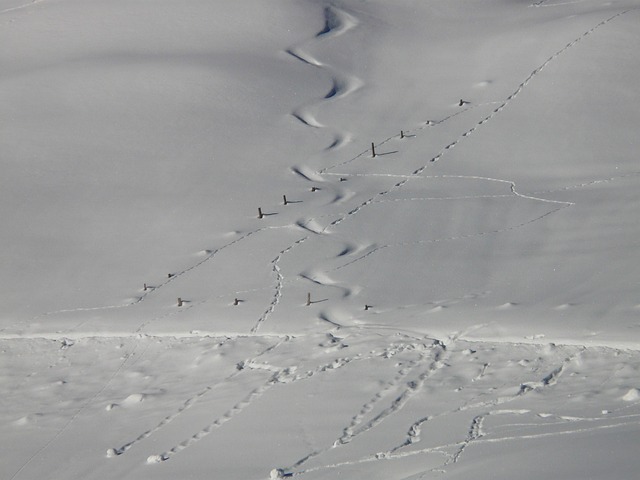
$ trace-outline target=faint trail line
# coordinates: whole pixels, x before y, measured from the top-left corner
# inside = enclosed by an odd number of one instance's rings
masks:
[[[420,178],[411,175],[395,174],[388,174],[366,173],[324,173],[324,175],[329,175],[343,177],[373,177],[396,178],[415,179]]]
[[[117,375],[124,369],[125,365],[133,356],[139,345],[140,338],[138,338],[130,352],[126,354],[124,359],[99,390],[92,396],[80,407],[54,436],[42,447],[33,454],[10,478],[10,480],[14,480],[39,456],[53,444],[90,405],[103,393]],[[144,355],[149,346],[149,343],[140,355],[140,356]]]
[[[295,477],[319,471],[334,469],[346,466],[353,466],[373,462],[388,460],[393,460],[431,453],[443,455],[449,457],[445,450],[455,447],[461,447],[464,442],[458,442],[439,445],[422,449],[393,454],[381,453],[366,456],[359,459],[314,467],[301,471],[292,473],[291,476]],[[516,436],[496,438],[487,438],[486,435],[475,439],[474,442],[479,444],[486,443],[499,443],[508,441],[529,440],[559,436],[580,434],[622,427],[632,425],[640,425],[640,421],[635,422],[622,422],[614,424],[590,427],[586,428],[555,432]]]
[[[521,194],[516,190],[514,182],[509,180],[490,178],[490,177],[446,175],[441,176],[425,177],[423,178],[449,178],[472,179],[503,183],[509,185],[512,195],[518,197],[529,200],[559,205],[559,207],[545,213],[527,221],[497,229],[478,232],[454,236],[425,240],[420,240],[412,242],[401,242],[377,246],[366,253],[344,264],[334,268],[332,271],[336,271],[349,266],[366,258],[384,249],[432,244],[447,241],[455,241],[465,239],[478,237],[491,234],[498,234],[518,229],[539,221],[565,208],[575,205],[573,202],[552,200]],[[505,195],[492,195],[488,198],[501,198]],[[380,203],[387,200],[370,201],[370,203]],[[388,200],[389,201],[400,201],[398,200]],[[424,200],[432,200],[428,198]]]
[[[587,0],[576,0],[550,4],[547,3],[548,0],[542,0],[537,2],[530,5],[530,7],[555,7],[574,4],[583,3]]]
[[[29,3],[20,5],[8,8],[0,11],[0,15],[14,11],[25,9],[47,1],[45,0],[33,0]]]
[[[498,443],[517,440],[527,440],[552,437],[556,436],[573,435],[581,433],[586,433],[633,425],[640,425],[640,420],[633,422],[625,421],[617,423],[583,428],[552,432],[535,434],[521,435],[497,438],[483,438],[475,440],[479,443]]]
[[[532,192],[533,195],[555,193],[572,190],[589,187],[595,185],[613,182],[622,179],[639,176],[640,172],[631,172],[631,173],[609,177],[608,178],[600,179],[593,180],[579,184],[567,186],[554,189],[543,190]]]

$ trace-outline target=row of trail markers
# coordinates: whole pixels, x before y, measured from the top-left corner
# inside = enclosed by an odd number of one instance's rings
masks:
[[[261,207],[258,207],[258,219],[262,219],[268,215],[263,212]],[[371,153],[372,159],[376,157],[375,143],[371,142]],[[312,306],[311,293],[307,293],[306,306]],[[180,307],[184,306],[185,301],[181,297],[177,297],[177,306]],[[296,202],[292,202],[287,199],[286,195],[283,195],[283,205],[286,206],[291,203],[298,203]],[[235,297],[233,304],[234,306],[238,306],[243,302]],[[320,190],[320,188],[315,186],[310,189],[311,193]],[[402,139],[406,138],[404,131],[400,130],[400,138]],[[373,307],[365,303],[364,310],[367,311]],[[167,276],[168,280],[172,278],[176,275],[168,272]],[[145,282],[143,289],[145,292],[150,289]],[[460,106],[464,105],[466,102],[460,99]],[[346,178],[340,178],[340,181],[346,181]]]
[[[371,145],[371,157],[374,158],[377,156],[374,142],[372,142]],[[406,138],[405,132],[402,130],[401,129],[399,138],[402,139]]]
[[[307,293],[306,302],[306,306],[310,306],[314,303],[311,298],[311,293],[309,292]],[[177,300],[177,306],[180,307],[185,306],[183,305],[187,302],[180,297],[178,297]],[[235,306],[239,306],[243,301],[237,298],[235,298],[233,304]],[[371,310],[369,309],[374,308],[371,305],[365,304],[364,309],[366,311]]]
[[[374,158],[377,156],[374,141],[371,144],[371,157]],[[261,207],[258,207],[258,219],[262,219],[268,215],[263,212]],[[291,203],[299,203],[297,202],[293,202],[287,199],[286,195],[283,195],[283,205],[286,206]],[[177,297],[177,306],[180,307],[184,306],[185,301],[181,297]],[[311,295],[308,291],[306,301],[306,306],[312,305]],[[233,306],[238,306],[244,301],[234,297]],[[151,289],[155,289],[155,287],[149,287],[145,282],[142,289],[146,292]],[[313,193],[321,189],[319,187],[314,186],[309,190]],[[459,105],[460,106],[470,103],[460,98]],[[374,307],[365,303],[364,310],[367,311]],[[401,129],[400,134],[400,139],[406,138],[405,132]],[[166,278],[171,279],[176,275],[172,273],[168,273]],[[431,125],[435,122],[427,121],[426,125]],[[340,181],[346,181],[347,179],[341,176]]]
[[[258,219],[262,219],[268,215],[263,212],[261,207],[258,207]],[[373,141],[371,144],[371,155],[373,159],[377,156],[375,148],[375,144]],[[299,203],[297,202],[293,202],[287,199],[286,195],[283,195],[283,205],[286,206],[291,203]],[[321,188],[313,186],[310,190],[312,192],[317,192]],[[407,137],[402,129],[400,132],[400,138],[403,139]],[[346,178],[340,178],[340,181],[346,181]]]
[[[177,300],[177,306],[180,307],[184,306],[184,302],[185,303],[187,302],[180,297],[178,297]],[[233,304],[234,306],[238,306],[243,301],[236,298],[235,297]]]
[[[268,215],[263,212],[261,207],[258,207],[258,219],[262,219]],[[283,195],[283,205],[286,206],[292,203],[298,203],[300,202],[295,202],[288,200],[286,195]],[[314,192],[320,189],[317,187],[312,187],[311,191]]]

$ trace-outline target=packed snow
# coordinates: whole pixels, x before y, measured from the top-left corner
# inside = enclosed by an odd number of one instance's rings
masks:
[[[639,160],[640,0],[397,0],[153,0],[1,0],[0,5],[1,260],[0,353],[0,476],[9,480],[210,479],[266,480],[279,478],[374,480],[539,478],[628,480],[637,477],[640,422],[640,172]]]

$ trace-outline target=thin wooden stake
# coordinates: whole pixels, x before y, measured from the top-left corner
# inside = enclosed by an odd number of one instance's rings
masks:
[[[364,310],[367,311],[371,308],[373,308],[369,305],[365,305],[365,306]]]
[[[145,282],[144,285],[143,290],[146,291],[147,291],[147,285]]]
[[[167,278],[172,278],[173,276],[173,274],[172,273],[168,273],[167,276]]]
[[[286,195],[283,195],[283,204],[286,206],[288,203]]]
[[[374,158],[376,157],[375,146],[373,142],[371,143],[371,147],[372,157]]]
[[[183,305],[183,301],[179,296],[177,300],[177,305],[178,307],[182,307]]]
[[[400,138],[403,139],[405,138],[404,133],[401,129],[400,134]]]
[[[264,215],[260,207],[258,209],[258,218],[261,219],[265,216]]]
[[[311,295],[309,292],[307,295],[307,301],[306,306],[310,306],[311,304]]]
[[[238,298],[235,298],[234,301],[234,306],[238,306],[239,304],[240,303]]]

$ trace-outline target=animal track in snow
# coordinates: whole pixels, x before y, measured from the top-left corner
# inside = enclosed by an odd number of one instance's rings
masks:
[[[58,314],[78,312],[117,309],[131,307],[145,301],[147,298],[166,286],[192,271],[202,266],[216,257],[220,252],[266,229],[275,228],[273,227],[264,227],[247,232],[239,236],[233,240],[213,250],[206,250],[204,258],[180,271],[173,273],[163,281],[151,287],[146,291],[142,293],[134,300],[126,304],[95,307],[81,307],[47,312],[33,318],[36,319],[42,316],[50,316]],[[137,331],[142,330],[140,326]],[[146,324],[150,323],[149,320]]]
[[[418,358],[405,364],[390,381],[385,384],[370,400],[365,403],[357,414],[353,416],[350,423],[344,428],[341,436],[330,446],[312,452],[284,470],[291,471],[298,469],[310,460],[316,458],[333,449],[341,447],[349,443],[355,438],[374,428],[396,412],[403,408],[412,397],[417,393],[428,378],[445,366],[445,359],[446,349],[442,343],[436,341],[433,345],[429,346],[422,344],[403,345],[398,348],[391,346],[382,353],[382,358],[391,358],[402,350],[418,350]],[[399,395],[385,408],[373,418],[365,423],[365,418],[373,409],[375,405],[379,403],[398,387],[401,381],[416,369],[429,358],[429,352],[432,356],[432,360],[428,368],[418,376],[416,380],[407,382]],[[315,469],[308,469],[307,472]]]
[[[280,261],[284,255],[300,244],[307,240],[310,237],[303,237],[292,244],[280,252],[271,262],[272,269],[276,277],[276,283],[275,292],[272,301],[267,309],[251,329],[251,333],[257,333],[257,332],[261,326],[273,312],[279,303],[282,296],[282,291],[284,287],[284,279],[279,266]]]
[[[430,163],[438,161],[445,155],[447,151],[453,148],[464,139],[469,137],[480,127],[492,119],[511,103],[542,70],[566,51],[591,34],[614,19],[629,12],[624,10],[604,20],[572,41],[552,55],[544,62],[530,73],[528,77],[522,82],[518,86],[504,101],[498,102],[498,106],[488,115],[484,117],[473,127],[466,131],[455,140],[446,145],[438,154],[430,159]],[[398,189],[403,187],[413,176],[421,176],[429,164],[425,164],[417,169],[387,190],[380,192],[376,196],[366,200],[337,219],[332,222],[329,226],[336,226],[352,215],[356,214],[362,209],[376,202],[381,198]],[[569,203],[567,202],[557,202],[523,195],[516,192],[514,183],[507,180],[494,179],[492,180],[506,182],[512,184],[512,192],[516,195],[525,198],[535,199],[552,203]],[[343,165],[363,156],[365,152],[348,161],[334,166]],[[334,167],[330,167],[319,172],[324,174],[328,169]],[[385,142],[396,137],[394,136],[388,138]]]
[[[187,439],[183,441],[166,451],[160,454],[155,454],[148,457],[147,464],[157,463],[168,460],[174,455],[188,448],[210,434],[237,415],[252,404],[260,397],[276,386],[309,379],[316,375],[341,368],[358,359],[357,357],[334,358],[330,363],[318,365],[315,369],[297,374],[297,367],[287,367],[273,372],[269,379],[259,386],[255,388],[241,400],[228,410],[222,415]],[[267,371],[272,370],[260,369]]]

